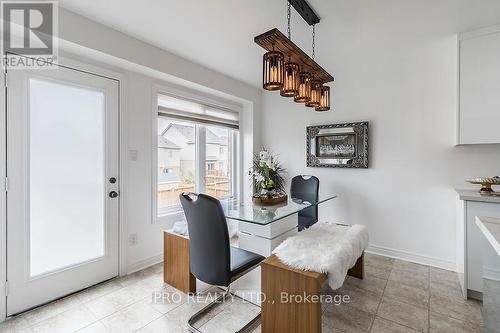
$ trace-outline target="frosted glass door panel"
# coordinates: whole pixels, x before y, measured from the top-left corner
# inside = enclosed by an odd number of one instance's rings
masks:
[[[105,96],[103,92],[37,79],[29,79],[29,213],[30,275],[35,276],[73,266],[106,255],[105,235],[105,128]]]

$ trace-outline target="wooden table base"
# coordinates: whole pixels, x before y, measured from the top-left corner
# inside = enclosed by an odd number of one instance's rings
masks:
[[[185,236],[180,235],[166,231],[164,233],[164,282],[185,293],[196,293],[196,278],[190,273],[189,254],[189,239]]]
[[[321,333],[321,318],[322,312],[320,298],[322,285],[327,279],[328,274],[294,269],[284,264],[273,254],[261,263],[261,278],[262,292],[265,298],[261,305],[262,319],[262,333]],[[364,274],[364,254],[357,261],[355,266],[347,274],[362,279]],[[315,297],[318,301],[314,302]]]

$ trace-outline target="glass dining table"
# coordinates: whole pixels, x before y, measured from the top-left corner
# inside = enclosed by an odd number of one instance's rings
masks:
[[[329,195],[320,195],[317,200],[304,200],[296,198],[288,198],[287,202],[271,206],[263,206],[255,204],[250,201],[241,202],[233,199],[221,200],[221,204],[223,208],[227,222],[238,226],[238,247],[267,257],[271,255],[274,248],[286,239],[298,233],[299,217],[299,212],[305,209],[311,208],[336,198],[336,195],[331,194]],[[246,300],[256,304],[260,306],[260,268],[258,268],[234,282],[232,286],[236,294]]]
[[[297,198],[288,198],[287,201],[280,204],[269,206],[264,206],[255,204],[249,200],[242,203],[235,199],[230,199],[222,200],[221,202],[226,218],[242,222],[260,225],[267,225],[278,221],[281,219],[297,214],[302,210],[316,206],[333,199],[338,196],[332,194],[330,195],[320,195],[317,200],[311,200],[309,201]]]
[[[232,199],[222,200],[221,203],[228,223],[232,223],[238,225],[239,243],[240,247],[267,257],[271,255],[273,249],[285,239],[298,232],[299,218],[299,212],[305,209],[312,208],[337,197],[333,194],[321,195],[315,200],[306,200],[289,197],[287,201],[280,204],[269,206],[263,206],[255,204],[250,200],[243,202]]]

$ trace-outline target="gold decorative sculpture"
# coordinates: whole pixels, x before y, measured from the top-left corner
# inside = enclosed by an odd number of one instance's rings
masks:
[[[492,185],[500,185],[500,179],[499,175],[494,177],[479,177],[466,180],[468,182],[472,184],[478,184],[482,185],[482,188],[480,189],[480,193],[488,194],[497,193],[492,189]]]

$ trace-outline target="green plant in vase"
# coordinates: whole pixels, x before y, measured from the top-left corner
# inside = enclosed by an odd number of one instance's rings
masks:
[[[280,164],[276,157],[271,155],[267,150],[264,149],[258,153],[254,154],[253,163],[252,178],[254,186],[254,196],[257,197],[269,197],[268,198],[284,196],[286,194],[285,187],[285,177],[286,171]]]

